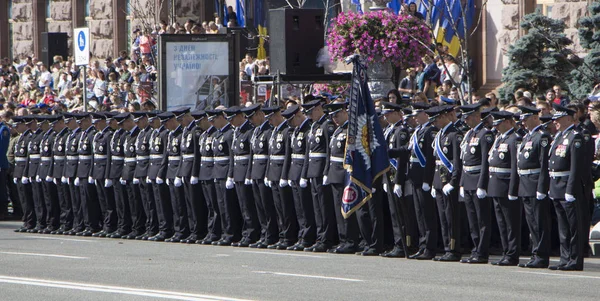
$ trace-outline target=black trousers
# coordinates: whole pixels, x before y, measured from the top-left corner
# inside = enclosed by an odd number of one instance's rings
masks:
[[[383,212],[382,199],[384,195],[381,179],[378,179],[373,186],[376,190],[371,199],[362,206],[355,212],[358,222],[361,234],[367,245],[367,248],[374,250],[380,254],[383,250],[384,243]]]
[[[491,235],[491,199],[487,198],[479,199],[476,194],[476,190],[464,190],[464,203],[469,224],[470,235],[473,246],[471,253],[472,256],[476,256],[482,258],[489,258],[489,250]]]
[[[567,202],[563,199],[554,199],[553,202],[557,216],[560,245],[560,265],[574,266],[579,269],[583,269],[584,263],[584,241],[587,241],[582,237],[585,232],[583,228],[589,226],[584,224],[581,217],[584,216],[583,210],[588,210],[584,207],[586,204],[578,199],[572,202]],[[581,196],[576,195],[575,197],[580,198]]]
[[[118,230],[120,234],[125,235],[130,234],[132,226],[132,221],[131,214],[128,201],[127,200],[128,196],[125,187],[120,183],[119,179],[113,179],[113,189],[118,222]]]
[[[44,180],[42,183],[43,193],[45,203],[46,219],[46,223],[48,228],[55,230],[60,227],[60,208],[56,184],[52,182],[48,182]]]
[[[241,225],[242,219],[235,189],[226,189],[226,179],[216,179],[215,186],[218,205],[221,218],[222,233],[221,238],[223,241],[236,242],[241,239]]]
[[[338,236],[335,219],[334,206],[331,193],[331,185],[323,185],[323,180],[320,176],[319,178],[310,178],[313,204],[314,211],[317,228],[317,241],[328,246],[332,246],[338,244]]]
[[[274,202],[273,199],[273,194],[270,188],[265,185],[263,179],[259,179],[255,180],[252,180],[253,184],[252,186],[254,199],[257,212],[257,216],[261,225],[261,240],[270,245],[276,243],[279,239],[279,231],[278,220]]]
[[[74,183],[75,177],[73,177],[68,179],[69,187],[71,198],[72,203],[73,221],[73,225],[72,229],[77,232],[81,232],[85,229],[84,218],[84,212],[82,207],[81,194],[80,190],[81,190],[80,186],[75,186]]]
[[[8,194],[12,203],[13,207],[13,216],[23,217],[23,210],[21,204],[22,206],[19,196],[19,190],[18,186],[15,182],[14,184],[14,179],[12,174],[14,166],[11,166],[8,171],[7,179],[8,179],[6,183],[7,183]],[[5,209],[8,210],[7,206]],[[8,203],[5,205],[8,206]]]
[[[203,239],[207,234],[207,221],[208,215],[206,202],[200,182],[194,185],[190,183],[190,177],[185,177],[183,186],[185,195],[185,201],[187,213],[188,223],[190,231],[190,236],[195,236],[197,240]]]
[[[399,203],[402,210],[405,227],[404,228],[404,233],[406,240],[406,244],[408,248],[414,248],[418,247],[418,243],[419,233],[415,207],[415,203],[413,197],[412,190],[410,195],[404,195],[403,198],[399,199]]]
[[[57,190],[58,200],[60,208],[60,224],[64,230],[68,230],[72,229],[73,225],[73,211],[72,207],[70,189],[68,184],[60,182],[62,180],[56,177],[57,185]]]
[[[298,240],[298,228],[295,210],[293,202],[293,199],[290,186],[282,187],[279,186],[279,181],[273,181],[271,189],[279,223],[279,240],[286,243],[293,244]]]
[[[153,188],[158,220],[158,226],[160,233],[168,237],[172,236],[174,233],[173,219],[173,215],[170,198],[170,194],[169,187],[164,183],[158,185],[154,179],[152,185]]]
[[[431,190],[427,191],[423,190],[421,185],[416,186],[413,182],[413,196],[416,218],[417,216],[417,223],[419,231],[419,249],[430,251],[433,255],[436,252],[438,240],[438,220],[436,216],[436,203],[431,194]]]
[[[550,252],[551,230],[550,221],[551,223],[550,208],[551,204],[549,199],[537,200],[536,197],[522,197],[526,220],[530,232],[532,255],[544,260],[549,260]]]
[[[26,229],[31,229],[35,228],[36,224],[36,217],[34,207],[31,183],[27,184],[23,184],[19,178],[18,180],[17,185],[21,206],[23,213],[22,219],[23,223],[23,227],[28,228]]]
[[[8,205],[8,191],[9,187],[8,174],[8,169],[0,169],[0,215],[5,214],[7,213]]]
[[[98,200],[95,184],[91,184],[88,182],[88,178],[80,178],[80,188],[81,206],[83,214],[85,229],[95,232],[99,231],[102,227],[101,222],[101,209]]]
[[[360,240],[360,231],[357,218],[355,214],[353,214],[346,219],[343,216],[341,211],[343,194],[344,192],[345,184],[341,183],[331,184],[332,195],[334,202],[334,210],[336,218],[337,228],[340,246],[354,247],[358,247]]]
[[[310,183],[307,183],[307,187],[303,188],[299,186],[299,181],[292,181],[292,192],[299,229],[298,237],[304,242],[311,245],[316,241],[316,228],[313,204],[312,200]]]
[[[235,188],[238,199],[239,205],[241,212],[243,224],[242,225],[242,237],[247,239],[252,242],[254,242],[260,239],[260,235],[261,229],[256,206],[254,196],[251,185],[246,185],[243,181],[235,183]]]
[[[221,220],[216,193],[215,184],[213,180],[208,180],[204,181],[200,181],[207,208],[207,229],[208,233],[205,238],[214,241],[220,239],[222,232],[221,224]]]
[[[147,235],[153,236],[158,233],[158,220],[154,195],[152,184],[145,181],[145,178],[141,178],[139,184],[138,184],[141,198],[142,204],[146,218],[146,223],[145,225]]]
[[[511,201],[503,197],[493,197],[495,213],[499,228],[503,251],[503,255],[512,259],[518,259],[520,255],[520,249],[521,245],[520,241],[521,235],[521,203],[517,200]]]
[[[138,236],[144,234],[146,231],[146,215],[145,213],[141,195],[140,186],[139,184],[134,185],[131,181],[127,181],[124,186],[126,193],[128,201],[131,217],[131,230],[134,235]]]
[[[47,226],[46,222],[47,216],[46,217],[47,212],[46,209],[44,193],[43,188],[43,182],[36,182],[34,177],[32,178],[31,185],[34,207],[36,218],[36,228],[43,229]]]
[[[117,230],[118,224],[118,220],[116,207],[115,200],[114,187],[105,187],[105,179],[97,179],[95,184],[99,202],[100,206],[102,210],[103,230],[108,233],[112,233]]]
[[[169,179],[170,183],[169,188],[171,199],[171,203],[173,215],[173,223],[175,234],[180,238],[186,238],[189,234],[189,226],[187,214],[187,210],[185,200],[185,194],[183,185],[178,187],[174,186],[174,179]]]
[[[458,190],[456,189],[452,190],[448,196],[444,195],[442,189],[436,189],[436,200],[440,222],[444,249],[445,252],[450,252],[460,254],[461,252],[461,246],[460,242],[461,236],[460,230],[461,226],[460,213],[458,201]]]

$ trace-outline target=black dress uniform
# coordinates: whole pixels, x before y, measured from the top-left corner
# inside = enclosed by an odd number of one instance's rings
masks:
[[[206,200],[202,191],[202,188],[197,175],[193,173],[196,164],[200,165],[201,161],[199,143],[200,136],[203,132],[197,125],[196,120],[192,120],[188,126],[184,127],[180,143],[180,149],[182,160],[176,175],[181,179],[185,195],[185,203],[190,234],[181,241],[183,243],[194,243],[204,238],[207,234],[207,219],[208,215],[206,205]],[[205,118],[205,112],[191,112],[193,118]]]
[[[170,238],[174,234],[173,221],[173,214],[171,205],[169,188],[164,181],[165,181],[167,166],[163,164],[163,159],[167,154],[167,146],[169,132],[163,124],[159,128],[154,130],[150,137],[150,165],[148,168],[148,180],[152,182],[153,190],[156,203],[156,207],[158,219],[159,233],[148,239],[154,241],[163,241]],[[161,122],[165,121],[173,117],[173,113],[166,112],[157,115]]]
[[[185,203],[185,195],[183,186],[178,183],[175,186],[175,179],[181,162],[180,143],[183,130],[181,124],[174,130],[169,131],[166,148],[167,147],[166,155],[163,159],[162,168],[166,169],[166,173],[164,173],[170,193],[171,199],[171,203],[173,214],[173,225],[175,233],[172,238],[165,240],[168,242],[179,242],[189,236],[189,226],[187,216],[187,209]],[[159,170],[159,175],[163,173]]]
[[[145,209],[140,190],[141,188],[139,180],[134,181],[135,177],[134,176],[136,171],[137,159],[136,142],[141,129],[136,126],[130,130],[125,132],[123,136],[123,149],[124,161],[120,181],[126,184],[124,185],[131,215],[132,232],[121,238],[128,239],[134,239],[141,240],[146,232],[147,218]],[[122,119],[121,123],[125,121]]]
[[[59,229],[60,225],[60,207],[58,198],[57,187],[52,177],[53,145],[57,133],[56,133],[52,127],[43,134],[40,146],[41,161],[38,169],[36,178],[42,180],[43,196],[46,212],[46,220],[47,228],[41,233],[48,234]],[[59,117],[55,115],[53,116],[46,116],[46,120],[51,123],[55,122]]]
[[[521,267],[542,268],[547,268],[549,264],[551,233],[551,229],[550,208],[551,204],[547,197],[549,186],[548,159],[551,140],[551,136],[544,130],[542,125],[538,125],[524,136],[519,148],[517,161],[519,178],[519,185],[518,196],[522,199],[526,219],[529,229],[531,239],[532,257],[528,263],[521,265]],[[520,107],[522,112],[521,119],[527,118],[533,114],[540,112],[534,108],[524,107]]]
[[[576,129],[574,124],[566,129],[560,131],[551,145],[549,159],[549,169],[550,183],[549,196],[553,202],[557,217],[560,243],[560,260],[558,266],[551,266],[550,269],[557,270],[583,270],[584,264],[583,253],[585,240],[583,236],[585,226],[582,219],[585,205],[582,201],[584,194],[582,175],[585,169],[583,165],[586,163],[585,152],[585,141],[582,135]],[[556,112],[554,119],[562,118],[567,115],[573,115],[574,111],[555,105]]]
[[[298,239],[298,229],[296,216],[291,189],[287,182],[287,176],[289,168],[289,161],[286,163],[288,156],[291,160],[290,145],[290,129],[285,119],[282,123],[273,128],[269,138],[269,160],[266,172],[266,180],[271,189],[273,195],[273,199],[279,222],[279,241],[267,248],[274,249],[284,250],[294,245]],[[280,111],[279,107],[271,107],[262,109],[267,118]]]
[[[461,236],[460,231],[461,224],[458,200],[460,177],[462,173],[462,161],[460,157],[460,145],[463,139],[463,133],[455,127],[454,123],[450,122],[439,131],[434,140],[434,145],[433,150],[436,161],[436,168],[433,180],[433,195],[435,195],[440,222],[440,226],[445,254],[437,259],[439,261],[460,261],[460,240]],[[453,107],[447,106],[430,108],[426,111],[429,116],[434,118],[441,114],[453,114]]]
[[[78,155],[78,143],[84,131],[79,127],[77,127],[71,131],[67,138],[65,143],[66,155],[66,162],[63,171],[63,175],[68,185],[68,189],[70,193],[71,205],[71,210],[73,217],[73,222],[71,230],[62,233],[66,235],[73,235],[84,230],[84,224],[83,213],[81,203],[80,187],[74,183],[77,174],[79,158]],[[75,113],[71,115],[78,120],[77,123],[86,115],[79,113]]]
[[[31,130],[28,129],[21,134],[14,146],[15,164],[13,175],[13,181],[17,186],[20,201],[23,213],[22,222],[23,220],[23,226],[17,231],[22,232],[35,229],[36,221],[31,185],[28,178],[26,177],[28,156],[28,147],[31,136]],[[23,122],[21,123],[29,122],[29,117],[15,117],[12,118],[16,122]]]
[[[131,231],[132,221],[126,190],[120,180],[124,163],[124,153],[123,144],[126,131],[122,128],[118,128],[111,136],[109,144],[109,165],[107,169],[108,173],[106,177],[109,183],[105,186],[110,186],[113,188],[115,204],[118,222],[117,230],[110,235],[110,238],[121,238],[128,235]],[[123,119],[123,116],[118,115],[114,117],[119,121]]]
[[[493,144],[495,137],[493,133],[485,127],[483,122],[481,122],[473,128],[467,131],[461,145],[461,156],[463,164],[463,172],[460,181],[460,185],[462,192],[469,225],[471,239],[473,244],[470,257],[460,261],[464,263],[487,263],[489,256],[489,249],[491,234],[491,199],[487,197],[487,191],[489,175],[488,153]],[[467,105],[460,107],[464,115],[475,114],[479,111],[480,105],[480,104]]]
[[[331,194],[331,186],[323,184],[323,176],[328,174],[329,164],[329,144],[330,138],[336,128],[329,120],[326,113],[317,120],[314,120],[308,133],[305,160],[301,178],[310,180],[314,212],[317,229],[317,241],[314,245],[304,251],[324,252],[333,246],[337,244],[338,236],[335,224],[335,219],[334,206]],[[303,105],[303,108],[308,112],[319,105],[319,100],[315,100]]]
[[[200,152],[200,163],[194,162],[194,169],[192,173],[197,176],[202,188],[203,195],[206,201],[207,213],[207,230],[208,232],[205,237],[200,240],[199,243],[204,244],[211,244],[221,238],[222,231],[221,224],[221,217],[218,204],[215,182],[213,178],[213,172],[214,162],[212,144],[215,137],[218,131],[214,126],[210,126],[207,130],[202,133],[199,138],[198,145]]]
[[[431,187],[435,170],[435,159],[433,153],[433,142],[439,130],[429,122],[418,125],[410,139],[409,148],[411,150],[407,175],[408,180],[412,183],[414,204],[416,217],[419,230],[419,251],[408,257],[412,259],[431,259],[435,257],[438,239],[438,220],[436,216],[436,205],[434,200],[431,195]],[[413,111],[417,114],[423,114],[422,111],[428,108],[428,104],[416,103],[413,106]]]
[[[152,140],[151,136],[154,130],[149,124],[145,129],[140,129],[139,133],[136,137],[135,145],[136,155],[136,162],[133,182],[139,182],[140,190],[140,194],[146,217],[146,232],[139,238],[142,240],[147,240],[158,233],[158,220],[155,199],[151,181],[147,181],[149,163],[150,159],[150,148]],[[141,112],[149,119],[157,118],[155,112]],[[135,112],[133,113],[135,120],[143,117]]]
[[[79,179],[79,183],[81,200],[81,205],[83,212],[85,230],[76,234],[79,236],[90,236],[94,233],[101,231],[101,211],[96,190],[95,183],[92,177],[93,155],[93,139],[97,132],[94,126],[90,125],[82,134],[78,144],[78,153],[79,159],[77,172],[75,180]],[[90,116],[86,114],[86,119]]]
[[[302,170],[305,164],[306,145],[308,134],[312,123],[307,117],[300,125],[295,128],[291,134],[290,146],[291,148],[290,165],[287,177],[291,187],[299,229],[298,237],[299,241],[293,246],[288,248],[288,250],[301,251],[314,244],[316,237],[316,227],[311,192],[310,187],[310,183],[306,183],[307,187],[300,187],[299,183],[301,179]],[[294,105],[281,114],[288,119],[294,116],[300,109],[299,105]]]
[[[493,199],[496,216],[500,233],[503,251],[503,257],[500,261],[494,262],[492,264],[505,266],[518,264],[520,252],[521,212],[521,204],[517,199],[519,185],[519,181],[517,165],[517,152],[521,139],[516,133],[515,129],[512,128],[504,133],[499,133],[490,151],[488,159],[489,164],[490,176],[488,184],[488,196]],[[504,111],[492,112],[494,119],[494,123],[501,122],[506,119],[513,119],[512,113]]]
[[[233,158],[230,162],[228,177],[235,182],[235,188],[243,220],[242,229],[242,239],[238,242],[232,246],[247,247],[260,239],[260,228],[255,201],[250,182],[246,181],[246,177],[251,158],[250,154],[251,148],[251,139],[254,128],[248,120],[234,130],[231,151]],[[233,107],[225,111],[233,112],[228,114],[234,116],[241,113],[239,108]]]
[[[36,218],[36,228],[29,232],[35,233],[44,231],[47,225],[46,222],[46,213],[45,200],[42,186],[43,184],[37,173],[41,160],[41,156],[40,151],[41,143],[44,133],[39,127],[31,133],[31,139],[29,140],[28,151],[27,173],[25,175],[31,183],[31,187]],[[43,122],[43,117],[39,116],[36,116],[38,126]]]
[[[73,226],[73,214],[71,200],[71,196],[68,183],[66,182],[66,178],[63,177],[66,160],[66,156],[67,140],[71,133],[69,129],[66,126],[55,135],[55,139],[52,145],[52,164],[50,177],[53,177],[57,187],[59,207],[60,207],[60,228],[52,233],[50,234],[63,234],[63,233],[71,230]],[[64,114],[64,122],[66,123],[75,117],[69,114]]]

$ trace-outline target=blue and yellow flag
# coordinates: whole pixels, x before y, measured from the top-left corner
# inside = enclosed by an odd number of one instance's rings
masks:
[[[359,56],[355,55],[351,59],[354,65],[353,69],[351,93],[348,109],[349,117],[344,166],[348,172],[348,177],[342,200],[342,213],[345,219],[372,198],[373,190],[373,183],[391,168],[387,153],[385,138],[376,113],[374,103],[367,84],[368,80],[366,67],[359,61]]]

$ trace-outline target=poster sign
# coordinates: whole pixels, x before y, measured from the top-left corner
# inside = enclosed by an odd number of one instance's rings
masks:
[[[90,37],[89,28],[75,28],[73,38],[74,36],[74,57],[76,66],[88,65],[90,57]]]

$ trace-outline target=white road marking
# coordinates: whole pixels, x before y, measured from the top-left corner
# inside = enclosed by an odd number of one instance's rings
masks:
[[[98,242],[94,240],[76,239],[64,238],[56,237],[52,237],[34,236],[23,236],[27,238],[38,239],[56,240],[65,241],[70,241],[81,242],[96,243]]]
[[[319,279],[332,280],[344,281],[353,282],[362,282],[365,280],[349,278],[334,277],[315,275],[298,274],[286,273],[279,272],[263,271],[252,271],[255,273],[264,274],[268,274],[284,276],[298,277],[311,278]]]
[[[211,301],[217,300],[232,301],[248,301],[244,299],[230,298],[220,296],[195,294],[171,291],[154,290],[126,287],[103,285],[61,281],[55,281],[40,279],[4,276],[0,276],[0,283],[6,283],[26,285],[67,289],[97,292],[111,293],[129,295],[145,296],[150,297],[177,300]]]
[[[48,257],[60,258],[73,259],[90,259],[87,257],[83,257],[66,255],[54,254],[48,254],[34,253],[14,252],[10,252],[0,251],[0,254],[17,255],[31,256]]]
[[[554,273],[535,272],[519,271],[517,272],[521,273],[534,274],[541,275],[552,276],[563,277],[582,278],[596,279],[600,279],[600,276],[579,275],[577,274],[566,274],[570,272],[566,272],[565,274]]]
[[[280,253],[272,252],[264,251],[266,252],[256,251],[237,250],[233,252],[243,253],[262,254],[280,256],[289,256],[298,257],[317,258],[325,258],[324,256],[314,255],[299,254],[289,253]]]

